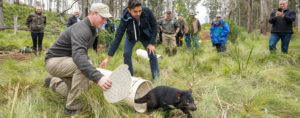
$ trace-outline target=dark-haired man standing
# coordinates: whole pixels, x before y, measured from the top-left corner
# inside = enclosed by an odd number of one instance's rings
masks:
[[[151,70],[153,79],[159,76],[159,69],[158,62],[155,50],[155,41],[157,33],[157,23],[154,16],[152,12],[149,8],[145,7],[142,7],[141,2],[138,0],[129,0],[128,5],[128,7],[123,10],[122,18],[116,33],[115,38],[110,48],[107,56],[105,60],[104,59],[100,65],[100,69],[101,68],[105,67],[109,60],[111,56],[113,56],[119,45],[126,30],[126,33],[124,45],[124,63],[128,65],[132,76],[134,75],[133,70],[131,57],[132,55],[132,50],[136,42],[140,41],[147,50],[150,61]]]

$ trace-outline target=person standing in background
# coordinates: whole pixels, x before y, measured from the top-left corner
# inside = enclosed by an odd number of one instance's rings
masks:
[[[32,13],[27,17],[26,22],[27,27],[30,29],[31,33],[31,35],[33,43],[33,47],[32,47],[35,53],[35,55],[38,50],[40,54],[42,50],[42,43],[44,35],[44,29],[46,25],[46,15],[45,17],[42,13],[42,8],[39,6],[37,6],[34,13]]]

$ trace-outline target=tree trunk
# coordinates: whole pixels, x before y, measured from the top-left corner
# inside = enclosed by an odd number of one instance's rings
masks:
[[[0,0],[0,26],[4,26],[3,13],[3,0]]]
[[[88,16],[88,0],[82,0],[82,14],[83,18],[87,16]]]
[[[172,11],[172,0],[167,0],[167,11]]]
[[[267,33],[265,32],[267,32],[269,28],[268,29],[269,24],[268,21],[272,8],[271,10],[272,0],[261,0],[261,24],[260,33],[265,34]]]
[[[57,0],[57,11],[59,14],[60,10],[60,0]]]
[[[289,0],[288,3],[288,9],[296,11],[296,0]],[[296,27],[296,22],[298,21],[294,22],[293,23],[293,27]]]
[[[29,0],[29,6],[33,6],[33,4],[32,0]]]
[[[14,3],[15,4],[19,4],[19,0],[15,0]]]
[[[120,10],[120,14],[119,12],[120,16],[120,20],[121,19],[123,11],[123,0],[120,0],[120,7],[121,5]]]
[[[248,0],[248,21],[247,25],[248,29],[248,33],[251,33],[252,31],[252,0]]]
[[[14,34],[16,35],[17,34],[18,26],[18,16],[14,16]]]
[[[109,4],[107,5],[109,5],[109,9],[112,16],[114,16],[114,0],[109,0]]]
[[[49,11],[52,11],[52,0],[49,0],[48,7],[49,7]]]

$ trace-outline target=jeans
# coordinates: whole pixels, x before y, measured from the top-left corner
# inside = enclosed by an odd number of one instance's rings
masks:
[[[292,34],[280,33],[271,33],[270,39],[269,42],[269,46],[270,52],[274,52],[276,50],[276,46],[277,42],[281,39],[281,49],[283,53],[288,53],[288,49],[290,41]]]
[[[31,32],[31,35],[33,43],[33,47],[32,47],[34,51],[37,51],[37,44],[38,46],[38,51],[42,51],[42,44],[44,33],[42,32],[43,33],[39,33]]]
[[[132,76],[134,75],[133,70],[132,60],[131,58],[132,54],[132,50],[135,45],[137,41],[133,40],[129,40],[127,36],[125,36],[124,49],[124,55],[123,53],[124,59],[124,63],[128,65],[129,66],[129,70]],[[149,52],[147,51],[150,63],[151,70],[152,74],[152,78],[154,79],[160,75],[158,62],[156,54],[149,54]],[[147,50],[147,47],[149,43],[150,45],[150,41],[141,40],[141,42],[146,50]]]
[[[218,44],[213,44],[215,45],[218,52],[225,52],[226,50],[226,48],[225,43],[216,43]]]
[[[194,43],[194,47],[196,47],[196,49],[199,45],[197,35],[185,34],[185,39],[187,47],[190,48],[191,46],[191,40],[193,45]]]

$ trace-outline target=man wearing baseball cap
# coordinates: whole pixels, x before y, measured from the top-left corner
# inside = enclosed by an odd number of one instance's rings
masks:
[[[102,25],[106,23],[107,18],[111,17],[108,6],[104,4],[100,3],[94,3],[91,7],[89,15],[81,21],[73,25],[60,35],[60,36],[48,51],[45,58],[45,67],[52,77],[45,78],[45,84],[44,86],[52,89],[56,92],[62,95],[67,97],[66,106],[66,115],[72,115],[80,113],[82,107],[82,103],[80,99],[82,95],[82,92],[87,91],[89,84],[89,80],[91,80],[100,86],[102,90],[106,91],[108,89],[112,86],[112,82],[106,77],[101,73],[90,63],[88,55],[88,49],[92,46],[96,36],[96,28],[101,29]]]

